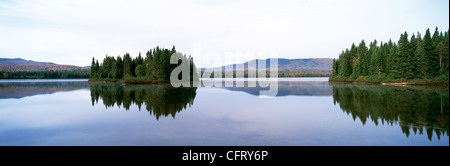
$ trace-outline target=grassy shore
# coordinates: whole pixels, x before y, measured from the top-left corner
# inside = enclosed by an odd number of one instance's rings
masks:
[[[446,76],[442,76],[434,78],[426,79],[393,79],[385,77],[377,77],[365,76],[361,76],[357,78],[345,77],[335,76],[337,77],[330,77],[329,80],[331,82],[346,82],[367,83],[378,83],[384,85],[423,85],[444,86],[449,86],[449,78]]]

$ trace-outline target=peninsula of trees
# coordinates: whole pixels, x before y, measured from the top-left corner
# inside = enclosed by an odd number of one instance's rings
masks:
[[[332,76],[329,81],[367,82],[398,82],[416,84],[444,84],[448,85],[449,79],[449,32],[439,32],[437,26],[433,34],[427,29],[423,38],[420,33],[414,34],[409,38],[407,32],[402,33],[397,43],[391,41],[378,44],[376,39],[367,46],[363,39],[358,46],[352,44],[351,48],[341,52],[338,59],[333,60]]]
[[[171,64],[170,61],[171,56],[176,53],[183,56],[181,56],[182,61],[189,61],[190,65],[191,81],[193,77],[192,74],[196,74],[195,70],[196,68],[192,57],[187,57],[176,51],[175,46],[171,49],[166,49],[157,47],[147,51],[145,57],[141,56],[141,52],[136,58],[132,58],[128,52],[122,56],[115,57],[106,55],[101,64],[98,60],[92,59],[90,78],[90,81],[123,81],[126,83],[147,83],[166,82],[170,80],[170,75],[173,69],[177,67],[180,64]]]

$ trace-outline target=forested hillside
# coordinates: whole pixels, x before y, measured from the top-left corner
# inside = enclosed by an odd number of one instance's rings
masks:
[[[70,65],[59,65],[54,63],[48,62],[38,62],[29,60],[25,60],[20,58],[15,58],[11,59],[7,58],[0,58],[0,79],[45,79],[80,78],[89,78],[90,72],[90,67],[82,67]]]
[[[0,65],[55,65],[55,63],[49,62],[39,62],[30,60],[26,60],[21,58],[0,58]]]
[[[60,70],[64,70],[83,69],[89,69],[89,67],[82,67],[70,65],[0,65],[0,71],[9,72],[16,72],[20,71],[24,72],[33,71],[44,71],[55,70],[53,71]]]

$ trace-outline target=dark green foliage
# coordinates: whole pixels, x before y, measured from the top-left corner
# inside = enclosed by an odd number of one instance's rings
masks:
[[[449,40],[448,31],[444,33],[439,32],[437,28],[432,36],[428,28],[423,38],[420,33],[412,34],[410,40],[406,32],[400,35],[400,38],[397,43],[391,41],[378,45],[376,40],[370,43],[368,49],[363,39],[357,47],[353,43],[350,50],[347,49],[340,54],[338,59],[333,62],[333,75],[331,79],[336,78],[347,80],[354,80],[365,77],[403,80],[439,78],[439,80],[448,80],[449,72]]]
[[[135,72],[138,77],[142,77],[146,75],[145,69],[142,64],[139,64],[136,68]]]
[[[131,56],[127,53],[124,56],[123,61],[124,65],[123,72],[123,76],[124,78],[129,77],[131,77],[133,75],[132,72],[131,68],[132,62]]]
[[[333,61],[333,65],[332,63],[333,67],[332,70],[332,74],[336,75],[338,72],[338,65],[336,65],[336,60],[334,57]]]
[[[434,42],[431,37],[429,29],[427,29],[427,30],[424,37],[422,47],[421,47],[424,58],[426,59],[428,70],[427,74],[432,77],[434,77],[438,75],[439,71],[439,55],[438,55],[436,45],[435,46]],[[438,39],[437,37],[434,38]]]
[[[114,57],[107,55],[103,61],[103,64],[99,65],[97,63],[94,65],[94,58],[92,65],[96,67],[95,72],[92,72],[90,78],[95,79],[123,79],[135,80],[136,76],[140,80],[153,80],[166,81],[170,80],[170,75],[173,69],[177,67],[180,64],[170,64],[170,58],[172,54],[176,53],[175,47],[172,47],[172,49],[164,49],[157,47],[153,49],[146,52],[145,59],[141,56],[141,52],[136,58],[132,58],[130,54],[126,53],[123,57],[119,56],[115,59]],[[183,55],[183,61],[189,61],[191,67],[191,71],[192,79],[195,74],[196,68],[193,62],[193,58],[189,56]]]
[[[91,70],[93,73],[97,73],[98,69],[96,67],[95,59],[93,58],[92,57]],[[90,74],[90,78],[95,78],[93,77],[95,76]]]
[[[124,70],[123,71],[124,67],[124,64],[121,56],[117,56],[116,64],[116,68],[115,73],[117,79],[119,79],[123,78],[123,74]]]

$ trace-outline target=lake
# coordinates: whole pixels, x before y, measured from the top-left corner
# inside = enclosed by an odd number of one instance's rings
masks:
[[[376,146],[380,145],[409,146],[449,146],[449,87],[405,86],[386,86],[366,84],[332,83],[326,78],[280,78],[278,82],[277,95],[265,97],[259,94],[264,88],[259,86],[253,87],[243,86],[174,88],[168,84],[148,85],[125,85],[110,83],[90,83],[85,80],[0,80],[0,145],[114,145],[207,145],[262,146],[269,145],[292,146],[329,145],[357,146],[361,145]]]

